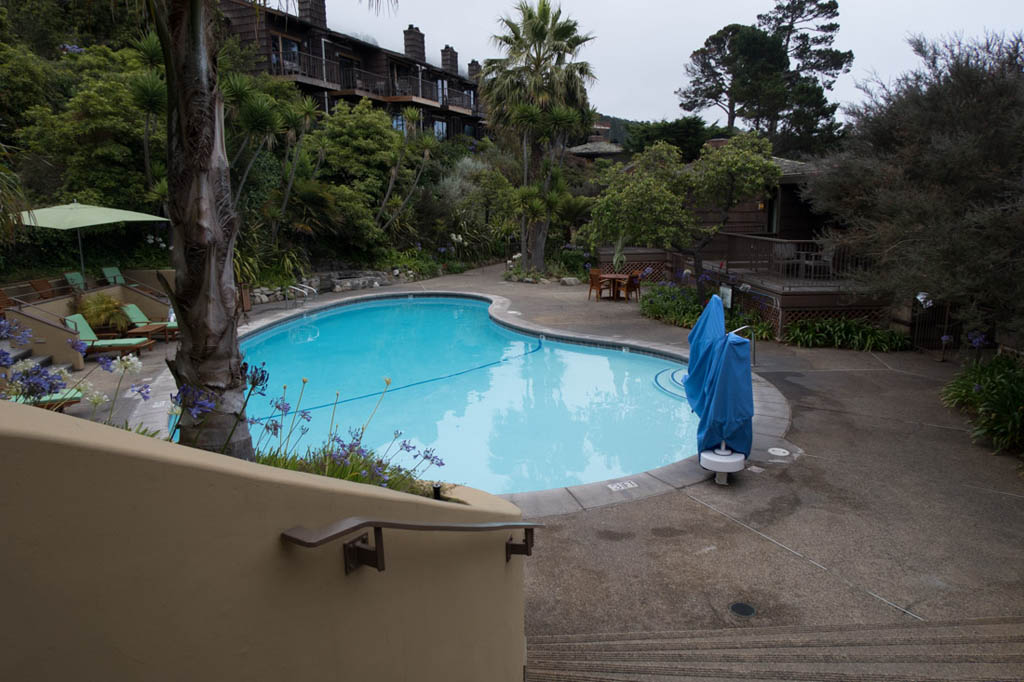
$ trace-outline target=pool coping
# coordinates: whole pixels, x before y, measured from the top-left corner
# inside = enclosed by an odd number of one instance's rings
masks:
[[[499,295],[462,291],[419,290],[365,294],[321,302],[315,300],[300,308],[280,309],[238,327],[239,342],[254,334],[305,316],[310,313],[378,300],[420,298],[456,298],[487,302],[489,318],[499,325],[520,333],[565,343],[634,352],[684,363],[688,362],[688,353],[674,347],[635,339],[609,338],[595,335],[569,332],[537,324],[521,318],[509,299]],[[700,483],[715,475],[697,464],[696,452],[683,459],[648,471],[591,483],[526,492],[501,494],[497,496],[510,501],[522,510],[524,518],[533,518],[581,511],[636,500],[667,493]],[[768,448],[784,448],[795,458],[803,454],[800,449],[784,439],[791,425],[791,409],[785,397],[767,380],[752,371],[754,407],[753,429],[754,439],[748,462],[768,461],[773,456]],[[167,411],[164,405],[141,403],[133,414],[133,423],[138,421],[165,434],[167,429]],[[153,391],[172,393],[177,390],[169,369],[165,369],[153,382]]]

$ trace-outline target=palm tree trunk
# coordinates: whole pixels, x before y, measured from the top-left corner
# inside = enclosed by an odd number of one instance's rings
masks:
[[[151,190],[153,183],[150,155],[150,141],[152,116],[147,112],[145,118],[145,124],[143,144],[144,154],[145,186],[147,190]]]
[[[238,314],[232,259],[240,222],[231,201],[230,171],[224,141],[223,101],[217,85],[216,46],[212,33],[215,21],[209,0],[146,0],[164,50],[168,89],[168,164],[169,210],[174,248],[172,258],[176,273],[172,300],[180,325],[180,339],[174,360],[168,363],[179,387],[189,385],[216,395],[216,409],[196,422],[184,411],[181,423],[181,442],[247,459],[254,453],[243,411],[245,389],[236,324]]]
[[[276,246],[279,232],[280,222],[284,218],[284,214],[289,200],[294,181],[298,161],[304,136],[305,135],[301,135],[296,143],[288,180],[280,209],[280,218],[273,224],[272,240],[274,245]]]

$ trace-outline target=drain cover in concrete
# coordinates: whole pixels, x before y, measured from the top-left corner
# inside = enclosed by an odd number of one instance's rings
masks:
[[[619,491],[638,487],[638,484],[632,480],[626,480],[608,484],[606,485],[610,490],[615,491]]]
[[[768,449],[768,453],[773,456],[778,457],[785,457],[790,455],[789,451],[783,448],[773,447]]]
[[[734,614],[739,616],[748,617],[755,615],[756,611],[754,607],[748,604],[741,602],[737,602],[730,605],[730,611]]]

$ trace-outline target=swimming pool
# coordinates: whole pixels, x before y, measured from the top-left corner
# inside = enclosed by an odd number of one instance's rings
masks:
[[[500,494],[575,485],[643,472],[694,454],[697,421],[668,378],[680,375],[684,365],[648,355],[552,341],[512,331],[490,320],[487,302],[465,298],[387,298],[332,308],[279,324],[241,341],[247,362],[265,362],[271,378],[268,399],[285,383],[293,406],[303,377],[309,378],[301,404],[312,416],[301,446],[322,444],[327,435],[337,392],[341,393],[334,418],[342,433],[367,421],[388,376],[392,384],[367,429],[363,445],[383,450],[398,429],[417,446],[434,448],[447,465],[426,475]],[[273,412],[266,399],[254,399],[249,406],[250,417],[266,418]]]

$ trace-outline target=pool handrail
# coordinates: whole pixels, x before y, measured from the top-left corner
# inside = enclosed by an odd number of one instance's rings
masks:
[[[349,574],[362,565],[374,566],[379,572],[385,569],[383,537],[383,528],[390,528],[400,530],[429,531],[480,532],[490,531],[524,529],[524,541],[516,543],[510,535],[505,544],[506,563],[516,554],[532,556],[535,528],[543,528],[544,524],[529,522],[434,523],[426,523],[358,517],[347,517],[320,529],[309,529],[299,525],[284,531],[280,534],[281,541],[309,548],[317,547],[364,528],[372,527],[374,531],[374,546],[368,545],[368,534],[363,534],[343,544],[345,573]]]

